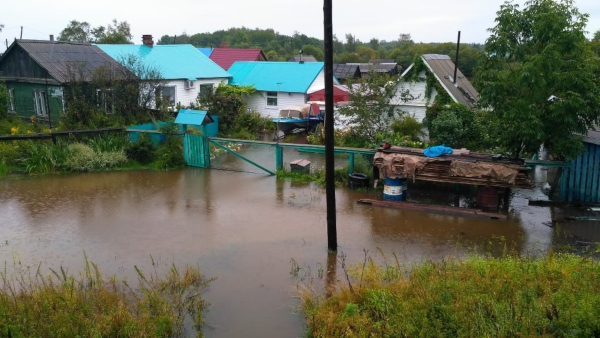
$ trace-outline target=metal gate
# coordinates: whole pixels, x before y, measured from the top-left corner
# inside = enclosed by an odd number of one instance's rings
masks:
[[[184,136],[183,143],[184,158],[187,165],[192,166],[206,168],[208,163],[207,156],[209,156],[208,152],[207,141],[205,137],[201,135],[195,135],[186,133]]]

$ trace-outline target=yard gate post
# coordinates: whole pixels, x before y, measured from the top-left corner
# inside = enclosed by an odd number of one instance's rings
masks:
[[[204,136],[202,138],[203,142],[202,142],[204,161],[204,168],[210,168],[210,142],[208,137]]]
[[[353,174],[354,172],[354,153],[349,153],[349,165],[348,172],[349,174]]]
[[[283,169],[283,149],[278,143],[275,147],[276,157],[276,170],[280,170]]]

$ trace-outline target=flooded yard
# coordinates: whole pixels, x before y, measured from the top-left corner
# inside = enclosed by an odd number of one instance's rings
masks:
[[[65,266],[71,272],[81,271],[85,254],[105,272],[134,280],[134,264],[146,270],[151,267],[151,257],[164,267],[172,263],[198,265],[208,277],[216,277],[205,297],[212,305],[207,315],[204,331],[207,337],[301,337],[305,328],[295,289],[299,278],[291,273],[296,262],[301,269],[300,276],[317,277],[317,269],[331,265],[334,260],[327,252],[326,223],[326,202],[324,189],[315,185],[280,181],[271,176],[252,173],[188,168],[169,172],[140,171],[99,173],[38,177],[7,178],[0,181],[0,257],[10,267],[24,268],[42,262],[49,267]],[[377,193],[357,192],[340,187],[336,192],[339,253],[347,254],[347,263],[360,263],[366,250],[375,256],[379,250],[387,254],[395,253],[404,264],[474,252],[500,254],[506,245],[522,253],[544,253],[557,241],[562,241],[547,223],[552,221],[549,207],[528,207],[525,197],[513,196],[509,221],[475,219],[380,208],[356,204],[358,198],[380,198]],[[329,280],[342,278],[337,264],[338,273],[326,276]]]

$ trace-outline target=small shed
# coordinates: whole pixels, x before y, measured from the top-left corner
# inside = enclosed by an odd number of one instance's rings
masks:
[[[583,136],[584,153],[570,162],[570,167],[563,169],[560,179],[561,200],[568,202],[590,203],[595,204],[600,203],[600,130],[590,130],[584,138]]]
[[[187,131],[187,125],[196,126],[201,126],[201,128],[203,135],[211,137],[216,137],[218,133],[218,116],[211,116],[205,111],[186,109],[180,109],[175,121],[176,124],[181,124],[184,131]]]

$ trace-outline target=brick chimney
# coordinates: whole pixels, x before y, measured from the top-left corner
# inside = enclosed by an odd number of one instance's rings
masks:
[[[152,48],[154,44],[153,38],[152,35],[143,35],[142,37],[142,41],[144,45],[149,47]]]

